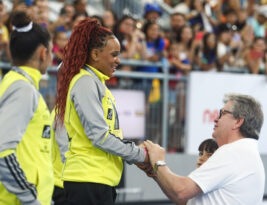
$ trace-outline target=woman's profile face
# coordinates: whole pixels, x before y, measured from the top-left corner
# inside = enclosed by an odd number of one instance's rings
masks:
[[[94,60],[90,63],[88,63],[97,69],[105,75],[109,77],[111,77],[115,71],[120,62],[119,56],[120,54],[120,44],[117,38],[113,37],[108,39],[105,47],[103,48],[95,49],[95,56]]]

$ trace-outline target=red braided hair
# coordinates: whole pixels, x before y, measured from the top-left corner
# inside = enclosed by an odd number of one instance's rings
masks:
[[[97,20],[87,18],[81,21],[74,29],[68,42],[64,49],[63,58],[61,66],[58,72],[57,79],[57,90],[55,110],[56,112],[56,118],[58,123],[63,124],[66,104],[68,90],[71,81],[74,76],[79,73],[81,68],[88,62],[89,56],[92,49],[106,47],[107,39],[114,35],[111,31],[104,27],[99,24]]]

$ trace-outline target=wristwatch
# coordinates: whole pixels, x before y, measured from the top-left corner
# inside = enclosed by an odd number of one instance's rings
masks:
[[[153,168],[154,173],[157,173],[159,165],[160,166],[166,166],[167,165],[165,161],[161,160],[157,161],[156,161]]]

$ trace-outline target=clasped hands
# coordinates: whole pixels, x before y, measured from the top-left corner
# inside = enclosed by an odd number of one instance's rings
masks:
[[[152,142],[153,141],[147,140],[138,146],[144,149],[146,154],[145,159],[143,163],[136,163],[135,165],[140,169],[144,171],[148,177],[156,177],[156,173],[154,167],[156,162],[160,160],[165,161],[165,149],[159,145]]]

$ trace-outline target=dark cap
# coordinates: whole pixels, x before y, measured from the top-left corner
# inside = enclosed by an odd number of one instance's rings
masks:
[[[162,13],[162,10],[158,4],[156,3],[147,3],[146,5],[145,3],[144,11],[144,15],[145,17],[147,13],[152,12],[157,12],[161,17]]]

